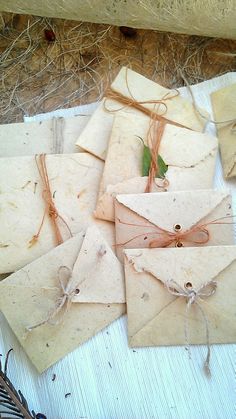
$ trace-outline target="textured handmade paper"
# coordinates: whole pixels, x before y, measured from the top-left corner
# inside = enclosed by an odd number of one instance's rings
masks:
[[[51,222],[50,215],[46,214],[38,240],[32,245],[31,241],[38,232],[44,216],[46,203],[43,197],[45,193],[34,156],[22,157],[0,158],[0,165],[0,226],[0,273],[12,272],[20,268],[48,251],[57,244]],[[83,229],[91,223],[95,222],[93,213],[96,203],[99,183],[103,168],[103,162],[87,153],[77,153],[75,154],[46,155],[46,164],[53,201],[60,217],[56,219],[64,241]],[[113,227],[108,223],[99,224],[109,242],[113,242]]]
[[[221,155],[224,173],[225,177],[228,178],[236,176],[236,82],[224,88],[212,93],[211,97],[213,110],[216,123],[220,146]]]
[[[116,246],[116,251],[120,260],[123,260],[123,250],[127,248],[130,249],[154,247],[195,246],[230,245],[234,243],[232,204],[231,196],[228,191],[206,190],[196,191],[177,192],[157,194],[139,194],[117,195],[115,202]]]
[[[99,231],[94,227],[89,227],[86,233],[81,233],[51,251],[4,280],[0,282],[0,308],[24,349],[39,372],[43,371],[90,338],[125,312],[125,300],[123,270],[119,262]],[[53,309],[57,300],[62,295],[58,278],[58,271],[61,267],[71,269],[74,281],[80,292],[73,300],[66,313],[58,324],[47,323],[28,332],[28,328],[44,320],[49,312]]]
[[[179,0],[172,2],[168,0],[147,0],[139,1],[135,0],[112,2],[109,0],[67,0],[66,4],[63,0],[52,0],[49,2],[39,2],[35,0],[0,0],[1,10],[17,13],[35,14],[41,16],[54,17],[83,21],[112,24],[118,26],[122,25],[140,28],[151,29],[181,33],[229,38],[236,38],[235,22],[236,16],[235,3],[230,0],[224,0],[224,2],[217,0],[187,0],[183,2]]]
[[[144,103],[143,106],[146,109],[152,110],[175,122],[183,125],[198,131],[202,131],[206,123],[204,119],[197,114],[191,102],[177,94],[177,91],[167,89],[137,73],[126,67],[122,67],[117,76],[111,85],[112,89],[130,99],[138,102],[142,102],[146,101],[151,103]],[[104,160],[106,156],[107,149],[111,132],[114,116],[122,112],[133,113],[138,116],[141,113],[133,108],[126,107],[117,101],[105,98],[101,103],[94,113],[79,137],[76,144],[80,147]],[[161,105],[155,108],[155,104],[152,101],[162,100],[168,97],[173,97],[169,100],[164,100],[165,106]],[[203,109],[201,114],[208,115]]]
[[[74,116],[76,117],[67,118],[59,117],[44,121],[38,121],[27,123],[4,124],[0,126],[0,157],[24,156],[45,153],[49,154],[74,153],[79,151],[75,144],[76,139],[85,126],[89,119],[89,116]]]
[[[150,120],[146,115],[132,113],[124,115],[117,115],[114,121],[106,160],[100,188],[99,197],[96,209],[96,216],[99,218],[114,221],[114,205],[113,201],[116,194],[129,193],[140,193],[144,192],[147,184],[147,177],[142,177],[143,142],[137,137],[141,137],[146,144]],[[215,137],[205,134],[173,126],[167,124],[160,144],[159,153],[169,167],[166,176],[169,182],[167,189],[169,191],[199,189],[208,189],[212,187],[218,143]]]
[[[235,309],[236,287],[235,277],[236,271],[236,246],[230,246],[207,247],[172,249],[141,249],[125,251],[125,268],[129,342],[130,346],[186,345],[185,328],[185,316],[186,302],[185,298],[173,296],[164,285],[173,280],[183,288],[190,282],[194,290],[200,288],[203,284],[213,280],[217,282],[217,288],[215,294],[207,299],[199,302],[208,320],[210,343],[227,343],[236,342],[236,327],[234,313]],[[201,311],[194,305],[188,317],[190,336],[189,343],[200,344],[206,344],[206,338],[205,323]]]

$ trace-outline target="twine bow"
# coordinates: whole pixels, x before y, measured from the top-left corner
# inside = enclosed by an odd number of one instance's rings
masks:
[[[46,154],[42,154],[35,157],[36,165],[43,185],[43,189],[42,196],[44,200],[46,205],[44,214],[39,228],[37,233],[33,236],[29,243],[29,247],[32,247],[37,241],[40,235],[44,222],[47,213],[50,218],[55,236],[57,246],[58,245],[63,243],[63,238],[58,225],[58,219],[60,219],[64,224],[69,232],[69,233],[72,238],[72,234],[68,225],[64,219],[60,216],[54,202],[53,197],[50,186],[46,163]]]
[[[79,294],[80,290],[77,287],[77,285],[73,286],[73,280],[72,271],[69,267],[65,266],[60,266],[57,275],[61,293],[60,297],[56,300],[54,308],[49,312],[45,320],[42,321],[33,326],[27,327],[27,331],[29,332],[43,325],[52,323],[52,320],[58,317],[56,321],[52,324],[56,325],[60,323],[63,319],[65,315],[69,310],[71,306],[73,297]]]
[[[189,127],[169,119],[164,116],[168,109],[166,102],[178,96],[180,92],[176,91],[173,95],[171,92],[166,94],[159,100],[155,100],[137,101],[130,90],[128,83],[128,72],[126,69],[126,85],[130,97],[128,97],[119,92],[116,91],[110,87],[105,93],[105,97],[119,102],[125,106],[123,107],[132,107],[145,114],[150,118],[150,124],[147,137],[147,143],[151,152],[151,161],[147,183],[145,192],[151,192],[154,184],[163,191],[168,187],[169,183],[166,178],[160,180],[156,183],[155,179],[158,168],[158,157],[159,149],[164,130],[167,123],[181,128],[190,129]],[[153,109],[149,109],[143,105],[154,105]],[[114,112],[115,111],[107,109],[104,101],[104,109],[110,112]],[[164,111],[160,113],[160,106],[164,107]],[[152,138],[152,129],[155,133]],[[122,109],[122,108],[114,110],[118,111]]]
[[[189,330],[189,311],[193,304],[197,306],[203,318],[205,325],[206,335],[207,355],[204,364],[204,370],[207,375],[211,375],[210,368],[210,349],[209,328],[208,321],[205,313],[203,309],[200,304],[200,301],[206,298],[208,298],[215,294],[217,287],[217,282],[213,280],[208,281],[202,285],[197,289],[193,288],[191,283],[188,281],[183,289],[175,280],[170,280],[164,284],[169,292],[171,294],[178,297],[182,297],[186,299],[185,320],[185,324],[184,328],[185,338],[189,354],[190,355]]]
[[[210,233],[206,226],[213,224],[221,224],[217,221],[221,220],[214,220],[208,223],[200,225],[195,225],[185,231],[181,231],[181,227],[179,224],[175,224],[174,229],[176,231],[169,231],[158,226],[150,225],[145,225],[129,223],[122,221],[117,217],[118,222],[125,225],[129,225],[133,227],[143,227],[154,229],[154,231],[146,232],[135,236],[123,243],[118,244],[117,246],[124,246],[128,244],[134,240],[143,236],[145,236],[144,239],[148,239],[148,235],[159,235],[158,239],[151,240],[148,246],[150,248],[167,247],[174,243],[176,247],[182,247],[183,245],[182,240],[187,240],[194,244],[206,244],[210,238]],[[193,235],[196,234],[196,236]]]

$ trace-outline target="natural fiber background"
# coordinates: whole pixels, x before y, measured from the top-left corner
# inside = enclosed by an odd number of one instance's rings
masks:
[[[100,99],[109,83],[114,77],[122,65],[126,65],[135,70],[167,87],[178,87],[184,85],[181,73],[185,76],[190,85],[236,69],[236,41],[194,36],[174,34],[142,29],[122,32],[119,27],[102,24],[84,23],[59,19],[2,13],[0,19],[0,93],[1,97],[0,112],[0,123],[21,122],[24,115],[33,115],[40,112],[47,112],[63,107],[70,107],[94,101]],[[49,30],[51,39],[55,34],[55,41],[46,39],[45,30]]]

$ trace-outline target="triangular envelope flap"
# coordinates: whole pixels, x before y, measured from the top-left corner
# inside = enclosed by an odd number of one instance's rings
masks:
[[[84,237],[85,232],[81,232],[61,245],[55,248],[26,266],[8,277],[4,280],[0,282],[0,294],[2,295],[7,285],[11,286],[15,285],[27,289],[27,287],[59,287],[58,278],[58,269],[62,266],[67,266],[72,268],[75,261],[79,253]]]
[[[202,160],[203,160],[209,155],[216,149],[218,145],[217,138],[208,134],[196,132],[188,129],[181,128],[168,124],[165,129],[160,145],[159,153],[167,165],[171,165],[181,167],[191,167],[197,164]]]
[[[157,226],[172,232],[174,232],[173,228],[175,224],[181,225],[183,231],[190,228],[204,218],[210,215],[211,212],[227,198],[230,199],[230,193],[226,190],[219,191],[215,190],[195,190],[197,191],[175,192],[158,194],[154,193],[144,194],[137,194],[117,195],[117,201],[137,214]]]
[[[101,234],[96,227],[89,227],[87,230],[82,247],[73,269],[73,273],[74,283],[80,291],[78,295],[73,298],[73,302],[96,303],[108,304],[115,303],[125,303],[124,278],[122,266]]]
[[[125,67],[122,68],[113,82],[111,86],[114,90],[121,93],[127,97],[134,99],[141,102],[144,101],[159,100],[166,97],[172,97],[172,99],[166,101],[168,109],[164,116],[191,128],[201,131],[207,122],[197,114],[191,102],[177,94],[175,90],[171,90],[167,89],[153,81],[146,78],[140,74]],[[163,106],[159,106],[159,111],[164,113],[167,109]],[[153,104],[144,104],[145,108],[153,109]],[[206,117],[209,116],[205,110],[201,110]],[[179,110],[181,107],[181,113]]]
[[[164,283],[173,280],[183,287],[186,282],[190,282],[194,288],[198,288],[205,283],[213,279],[217,276],[234,261],[236,260],[236,246],[212,246],[207,247],[190,248],[148,249],[126,250],[124,252],[128,260],[137,272],[147,272],[154,276]]]

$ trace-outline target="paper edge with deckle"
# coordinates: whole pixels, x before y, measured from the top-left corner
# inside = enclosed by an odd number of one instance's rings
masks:
[[[228,179],[236,176],[236,150],[235,146],[236,136],[236,83],[232,83],[226,87],[220,89],[216,91],[211,94],[211,102],[213,110],[214,115],[215,123],[217,130],[218,135],[223,169],[225,178]]]
[[[234,244],[234,237],[233,226],[234,220],[232,210],[232,199],[229,190],[198,190],[196,191],[187,191],[167,192],[158,196],[154,193],[148,194],[139,194],[117,195],[115,201],[115,215],[116,249],[117,255],[120,260],[123,260],[122,250],[125,248],[150,248],[175,246],[178,247],[186,246],[219,245],[229,245]]]
[[[233,311],[236,293],[236,284],[234,280],[234,276],[236,257],[236,246],[214,246],[208,247],[173,249],[149,249],[125,250],[125,272],[127,303],[128,328],[129,343],[130,347],[183,345],[202,344],[207,346],[206,368],[209,368],[210,352],[210,345],[214,343],[234,343],[236,339],[236,329]],[[226,338],[220,334],[226,333]]]
[[[125,310],[125,289],[123,271],[121,265],[97,228],[93,226],[87,228],[86,233],[81,233],[64,243],[7,278],[0,282],[0,308],[27,354],[37,369],[41,373],[67,354],[83,343],[123,314]],[[97,260],[96,266],[91,267],[90,260]],[[47,274],[51,285],[44,279]],[[27,299],[29,304],[26,315],[25,311],[27,305]],[[88,275],[88,269],[92,270],[92,275]],[[21,294],[21,302],[17,300]],[[78,283],[77,276],[81,276]],[[81,326],[82,321],[85,326]]]
[[[122,98],[138,101],[143,105],[144,109],[152,109],[156,99],[160,100],[170,94],[172,90],[165,88],[140,74],[126,67],[122,67],[106,93],[105,91],[105,97],[78,138],[76,145],[96,156],[103,160],[106,158],[106,152],[108,145],[113,122],[113,117],[117,111],[128,109],[131,105],[122,105]],[[204,119],[197,113],[192,104],[188,99],[182,97],[177,95],[177,103],[179,103],[179,107],[183,106],[186,114],[184,119],[182,116],[183,112],[178,114],[172,112],[171,118],[182,124],[187,125],[188,127],[197,131],[203,131],[208,115],[207,111],[201,110],[201,113],[206,117]],[[144,98],[143,90],[149,96]],[[141,90],[139,90],[143,81],[144,85]],[[117,92],[120,93],[120,99],[117,95]],[[102,133],[100,128],[102,121]],[[193,119],[193,123],[188,122]],[[97,139],[94,141],[94,136]]]

